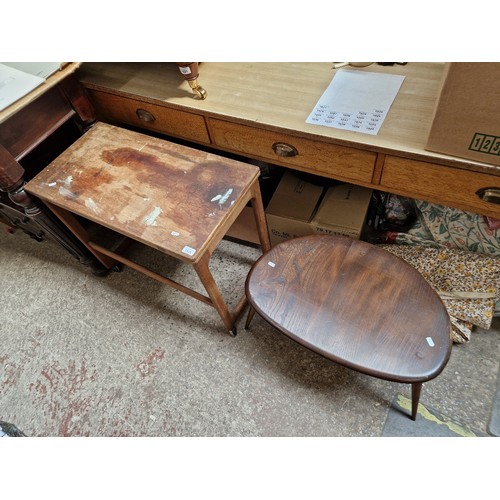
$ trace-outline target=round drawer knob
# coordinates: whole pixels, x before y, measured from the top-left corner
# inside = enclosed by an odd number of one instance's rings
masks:
[[[279,142],[277,142],[272,145],[272,147],[274,151],[278,156],[285,157],[292,157],[298,155],[298,150],[294,147],[288,144]]]
[[[480,199],[486,202],[488,202],[496,204],[500,204],[500,188],[491,187],[489,188],[483,188],[477,191],[476,194]]]
[[[136,114],[142,121],[150,123],[155,121],[155,118],[153,114],[148,111],[141,108],[136,109]]]

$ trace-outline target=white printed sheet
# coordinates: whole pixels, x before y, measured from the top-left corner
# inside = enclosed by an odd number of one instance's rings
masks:
[[[334,77],[307,119],[306,123],[359,132],[373,135],[377,134],[404,80],[404,76],[356,70],[346,70],[342,69],[337,71]]]

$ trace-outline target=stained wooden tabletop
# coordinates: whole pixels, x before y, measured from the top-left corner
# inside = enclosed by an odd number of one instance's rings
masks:
[[[183,260],[190,262],[196,260],[220,226],[228,217],[234,206],[249,189],[259,175],[259,169],[255,166],[102,123],[98,123],[26,185],[25,190],[42,199]]]
[[[261,316],[287,336],[331,360],[373,376],[404,383],[422,382],[432,379],[441,372],[450,356],[451,346],[449,316],[439,296],[413,267],[401,259],[374,245],[342,236],[318,236],[300,237],[277,245],[255,263],[247,279],[246,290],[250,303]]]

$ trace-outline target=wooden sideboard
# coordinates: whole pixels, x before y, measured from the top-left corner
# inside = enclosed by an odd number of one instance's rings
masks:
[[[406,77],[379,133],[375,136],[305,123],[306,119],[335,74],[332,63],[211,63],[200,63],[199,82],[209,94],[205,100],[194,99],[188,84],[180,77],[175,63],[83,63],[77,71],[77,77],[86,88],[99,120],[132,126],[277,165],[371,188],[446,205],[477,213],[500,218],[500,205],[481,199],[476,192],[483,188],[500,188],[500,167],[426,151],[425,147],[444,64],[440,63],[413,63],[391,66],[372,65],[358,70],[398,74]]]
[[[54,239],[83,264],[91,267],[94,272],[101,273],[105,271],[103,267],[75,236],[68,231],[39,200],[34,199],[24,189],[25,182],[32,178],[74,141],[84,133],[95,121],[95,113],[83,87],[73,75],[80,63],[68,63],[38,87],[0,112],[0,222],[5,223],[11,232],[19,228],[32,237],[40,241],[47,237]]]

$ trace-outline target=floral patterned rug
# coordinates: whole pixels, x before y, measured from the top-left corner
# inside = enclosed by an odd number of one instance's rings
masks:
[[[407,232],[393,233],[391,240],[396,244],[380,245],[392,253],[404,259],[418,270],[441,297],[450,315],[453,333],[453,341],[457,343],[469,342],[474,326],[486,329],[490,329],[496,305],[500,298],[500,230],[491,221],[479,215],[423,201],[416,200],[415,205],[418,216],[417,220]]]

